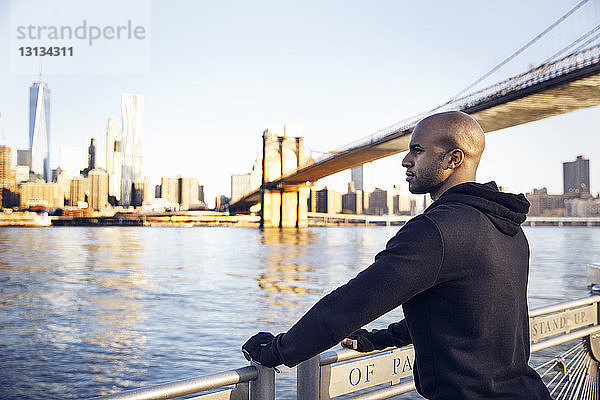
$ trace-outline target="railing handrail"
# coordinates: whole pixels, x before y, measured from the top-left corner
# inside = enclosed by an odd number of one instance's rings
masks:
[[[170,382],[149,387],[126,391],[94,398],[94,399],[111,400],[140,400],[152,398],[157,398],[166,399],[219,388],[226,386],[244,382],[248,382],[257,379],[259,374],[257,367],[253,366],[247,366],[240,368],[226,371],[214,374]]]
[[[548,306],[537,308],[529,312],[529,317],[531,318],[560,311],[567,310],[573,308],[595,303],[600,301],[600,296],[596,295],[593,296],[566,302]]]

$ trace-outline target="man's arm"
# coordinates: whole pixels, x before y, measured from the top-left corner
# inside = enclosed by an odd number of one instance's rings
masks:
[[[405,319],[398,322],[390,324],[387,329],[375,329],[371,331],[360,329],[351,334],[346,338],[342,340],[341,345],[344,347],[356,350],[362,352],[369,352],[375,350],[382,350],[389,347],[401,347],[413,343]]]
[[[259,340],[256,336],[250,339],[243,347],[256,360],[265,364],[283,363],[288,366],[293,366],[331,347],[356,330],[400,305],[419,293],[431,287],[436,283],[443,257],[443,242],[437,226],[426,216],[418,216],[409,221],[388,243],[385,249],[375,257],[375,262],[347,283],[322,298],[286,333],[277,335],[270,342],[263,337]]]

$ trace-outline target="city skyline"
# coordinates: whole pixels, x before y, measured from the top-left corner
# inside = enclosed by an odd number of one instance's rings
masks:
[[[344,6],[340,3],[323,4],[315,16],[309,6],[298,6],[291,15],[289,6],[258,3],[251,8],[240,3],[233,15],[217,5],[178,2],[168,7],[158,2],[151,3],[152,14],[162,16],[147,27],[153,50],[152,71],[139,74],[50,74],[43,77],[53,89],[51,167],[57,167],[61,145],[86,149],[90,137],[99,137],[99,151],[105,151],[104,135],[107,118],[119,114],[118,103],[113,100],[124,92],[139,93],[145,97],[144,158],[161,162],[146,165],[144,173],[156,184],[162,175],[191,175],[208,187],[207,199],[229,193],[230,175],[249,173],[260,145],[262,131],[290,120],[302,128],[307,148],[316,152],[331,151],[394,122],[431,108],[442,102],[537,33],[573,4],[549,5],[538,1],[524,4],[513,2],[491,6],[465,1],[471,12],[467,18],[450,5],[425,6],[358,3]],[[600,110],[599,106],[487,134],[488,143],[477,180],[493,180],[520,193],[544,185],[553,193],[562,192],[560,163],[583,153],[591,159],[591,190],[595,193],[600,189],[600,175],[594,161],[600,159],[595,130]],[[4,65],[0,67],[0,92],[11,94],[0,99],[6,144],[16,149],[26,148],[23,130],[23,87],[31,85],[34,75],[14,74]],[[400,166],[401,154],[374,163],[374,186],[404,185],[404,169]],[[506,71],[492,75],[488,84],[528,69],[528,64],[544,58],[538,54],[521,59]],[[321,182],[344,191],[351,172],[346,171]],[[183,19],[177,37],[168,29],[175,17]],[[10,8],[0,4],[0,20],[8,22]],[[509,17],[516,29],[504,30],[498,21]],[[599,15],[597,3],[589,13],[590,20]],[[199,15],[202,23],[190,24],[190,15]],[[7,31],[1,31],[0,41],[9,39]],[[425,20],[431,21],[431,29],[422,29]],[[517,15],[511,11],[516,7],[523,11]],[[177,11],[184,8],[189,11],[182,15]],[[276,37],[270,33],[275,29],[280,32]],[[305,24],[314,17],[317,22]]]

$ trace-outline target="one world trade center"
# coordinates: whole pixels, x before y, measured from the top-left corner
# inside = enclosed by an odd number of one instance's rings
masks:
[[[50,179],[49,149],[50,135],[50,91],[47,84],[42,81],[33,83],[30,89],[29,138],[29,149],[31,153],[31,163],[30,168],[32,172],[40,176],[48,183]]]

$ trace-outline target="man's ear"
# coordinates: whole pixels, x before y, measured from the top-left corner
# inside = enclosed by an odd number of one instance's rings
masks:
[[[450,158],[448,166],[448,169],[455,169],[459,167],[463,162],[465,157],[464,152],[460,149],[455,149],[449,152]]]

